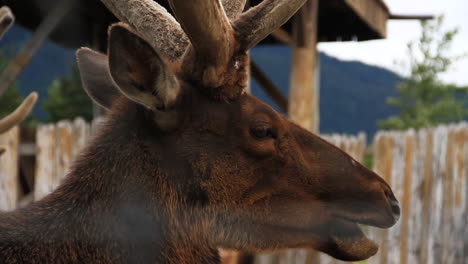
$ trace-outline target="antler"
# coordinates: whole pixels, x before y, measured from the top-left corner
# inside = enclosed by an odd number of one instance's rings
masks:
[[[14,21],[14,17],[11,11],[8,7],[5,6],[0,8],[0,38],[2,38],[5,32],[10,28]]]
[[[197,56],[210,65],[221,67],[225,65],[231,58],[234,48],[232,45],[234,38],[234,31],[225,13],[220,1],[193,0],[189,1],[183,0],[170,0],[169,3],[186,34],[189,36],[192,46],[197,53]]]
[[[29,95],[17,109],[11,114],[3,119],[0,120],[0,134],[6,132],[11,128],[25,119],[27,115],[31,112],[32,108],[37,100],[38,96],[37,93],[34,92]],[[14,21],[14,17],[11,11],[8,7],[4,6],[5,7],[0,8],[0,38],[7,31]],[[0,155],[4,150],[5,149],[0,149]]]
[[[189,40],[179,24],[169,13],[166,9],[153,0],[102,0],[105,6],[121,21],[130,25],[140,33],[159,54],[167,59],[171,62],[175,62],[182,56],[189,45]],[[235,19],[240,15],[245,6],[246,0],[222,0],[227,14],[230,19]]]
[[[240,38],[239,42],[241,43],[241,49],[247,50],[253,47],[270,34],[289,20],[307,0],[264,0],[263,2],[246,12],[233,23],[233,25]]]
[[[183,56],[184,64],[184,74],[188,74],[192,80],[201,82],[204,86],[218,90],[227,90],[217,96],[227,96],[232,98],[240,94],[246,85],[247,73],[245,69],[248,60],[247,56],[240,56],[286,22],[307,0],[266,0],[242,14],[241,13],[245,6],[246,0],[169,0],[170,5],[174,12],[180,24],[160,5],[151,0],[101,0],[118,18],[134,27],[160,54],[172,61],[179,61]]]
[[[132,26],[143,38],[147,40],[152,47],[157,50],[160,55],[173,62],[180,58],[184,53],[189,43],[185,34],[177,21],[169,14],[165,8],[152,0],[102,0],[108,9],[120,20]]]
[[[0,120],[0,134],[5,132],[7,131],[14,126],[21,122],[28,116],[37,100],[38,96],[36,92],[32,92],[22,103],[15,111],[6,117]]]
[[[225,12],[227,16],[231,21],[238,18],[238,17],[242,12],[244,9],[246,5],[246,1],[248,0],[222,0],[223,5]]]

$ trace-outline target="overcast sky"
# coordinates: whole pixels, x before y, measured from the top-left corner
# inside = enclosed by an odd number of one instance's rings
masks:
[[[419,37],[421,32],[419,22],[413,21],[392,21],[390,20],[388,24],[388,34],[387,39],[374,41],[360,42],[322,43],[319,44],[319,49],[328,54],[346,60],[356,60],[390,69],[402,73],[406,72],[404,67],[395,63],[397,61],[404,61],[406,56],[406,44],[411,40],[415,40]],[[458,55],[468,52],[468,0],[385,0],[392,13],[397,14],[435,14],[433,15],[445,14],[446,18],[445,25],[445,29],[459,28],[460,32],[454,41],[453,49],[453,54]],[[456,64],[451,71],[443,76],[444,81],[461,85],[468,86],[468,58],[466,58]]]

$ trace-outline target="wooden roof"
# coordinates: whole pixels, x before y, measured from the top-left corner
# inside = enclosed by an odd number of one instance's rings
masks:
[[[389,11],[383,0],[320,0],[319,5],[319,41],[342,41],[355,40],[359,41],[386,38],[386,23],[390,16]],[[76,5],[50,37],[53,41],[64,46],[76,48],[82,46],[105,47],[106,30],[108,25],[116,21],[115,17],[103,6],[99,0],[78,0]],[[34,30],[54,6],[57,0],[0,0],[1,5],[8,5],[13,11],[17,18],[17,23],[29,29]],[[279,44],[275,38],[269,37],[260,44]],[[282,27],[287,31],[291,33],[291,20]],[[156,0],[167,8],[167,0]],[[253,6],[262,0],[251,0]]]

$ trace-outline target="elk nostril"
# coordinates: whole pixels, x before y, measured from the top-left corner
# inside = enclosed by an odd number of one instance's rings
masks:
[[[390,204],[391,210],[393,215],[396,221],[397,220],[398,220],[400,216],[400,208],[399,203],[391,192],[385,191],[385,194]]]
[[[396,220],[398,220],[400,216],[400,207],[398,201],[397,201],[393,199],[391,201],[390,199],[390,204],[393,215]]]

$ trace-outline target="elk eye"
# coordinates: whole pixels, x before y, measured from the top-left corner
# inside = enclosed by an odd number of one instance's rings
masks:
[[[256,138],[257,139],[261,139],[274,138],[274,135],[271,128],[267,127],[256,127],[258,128],[253,128],[251,131],[252,136]]]

